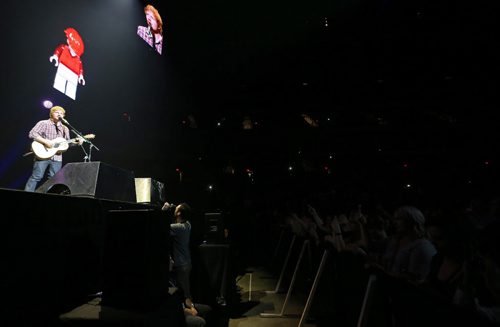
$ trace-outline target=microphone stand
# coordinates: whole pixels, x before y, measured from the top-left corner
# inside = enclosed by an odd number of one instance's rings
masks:
[[[91,161],[91,157],[92,147],[96,148],[96,150],[100,151],[98,147],[93,144],[92,142],[87,139],[83,137],[82,133],[80,132],[74,127],[65,119],[61,117],[62,122],[70,127],[71,131],[83,140],[84,143],[89,143],[89,153],[86,152],[84,147],[82,143],[80,145],[85,154],[84,161],[85,162],[89,162]]]

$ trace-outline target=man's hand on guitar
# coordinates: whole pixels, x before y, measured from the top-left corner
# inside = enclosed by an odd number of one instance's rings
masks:
[[[41,139],[37,139],[35,140],[42,144],[47,148],[52,148],[54,144],[55,143],[51,140],[40,138]]]
[[[84,139],[80,137],[77,138],[75,143],[78,145],[82,145],[84,143]]]

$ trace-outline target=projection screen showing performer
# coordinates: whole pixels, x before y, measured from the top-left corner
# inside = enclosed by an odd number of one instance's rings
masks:
[[[154,48],[159,54],[162,54],[163,36],[163,24],[162,19],[157,9],[149,4],[144,8],[145,17],[146,17],[147,26],[138,26],[137,31],[137,35],[141,37],[149,46]]]

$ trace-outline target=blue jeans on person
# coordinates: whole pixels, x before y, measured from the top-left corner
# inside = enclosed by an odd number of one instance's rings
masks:
[[[191,263],[190,263],[180,266],[174,266],[173,269],[174,274],[177,284],[183,291],[186,298],[190,298],[191,300],[190,285],[190,281]]]
[[[48,167],[48,179],[54,175],[61,169],[62,165],[62,161],[46,160],[35,160],[33,166],[32,174],[28,180],[25,186],[25,191],[29,191],[34,192],[39,181],[43,178],[45,173]]]

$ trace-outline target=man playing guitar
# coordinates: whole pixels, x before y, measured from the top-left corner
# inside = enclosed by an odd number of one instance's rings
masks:
[[[40,121],[33,127],[29,133],[29,138],[43,145],[45,148],[50,149],[56,145],[55,139],[59,139],[62,138],[69,141],[70,136],[70,132],[68,127],[62,124],[62,118],[64,118],[65,112],[64,108],[59,106],[55,106],[50,109],[49,119]],[[34,160],[32,173],[25,186],[25,191],[35,191],[37,184],[43,177],[48,168],[48,178],[49,178],[56,174],[62,167],[62,151],[61,151],[46,159],[41,159],[35,156]],[[75,143],[79,145],[83,143],[83,138],[77,138]]]

